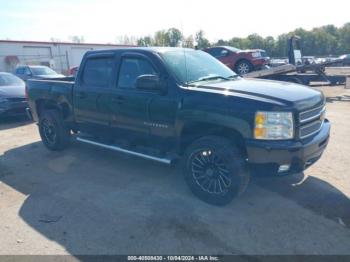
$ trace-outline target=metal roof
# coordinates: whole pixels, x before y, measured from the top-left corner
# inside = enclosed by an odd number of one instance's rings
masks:
[[[40,44],[67,45],[89,46],[102,46],[121,47],[134,47],[134,45],[123,45],[113,44],[91,43],[80,43],[66,42],[40,41],[31,41],[23,40],[25,41],[17,40],[0,40],[0,43],[10,43],[29,44]]]

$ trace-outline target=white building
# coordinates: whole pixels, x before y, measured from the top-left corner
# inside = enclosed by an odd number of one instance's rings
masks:
[[[11,72],[19,65],[47,65],[59,73],[66,73],[68,69],[75,66],[79,66],[82,58],[86,51],[104,49],[113,49],[122,45],[102,44],[78,43],[58,42],[47,42],[25,41],[0,40],[0,71]]]

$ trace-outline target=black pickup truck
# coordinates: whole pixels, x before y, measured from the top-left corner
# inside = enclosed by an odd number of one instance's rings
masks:
[[[198,50],[175,48],[122,48],[112,50],[90,51],[85,54],[76,77],[51,80],[29,80],[27,84],[28,112],[38,124],[41,137],[46,147],[51,150],[61,150],[67,146],[72,137],[82,142],[157,161],[168,164],[175,162],[182,163],[186,180],[193,193],[203,200],[211,204],[222,205],[229,203],[235,196],[243,192],[248,184],[250,171],[262,171],[277,175],[293,174],[304,170],[320,158],[328,143],[330,131],[330,123],[325,117],[325,99],[322,93],[298,84],[259,80],[242,79],[227,67],[208,54]]]

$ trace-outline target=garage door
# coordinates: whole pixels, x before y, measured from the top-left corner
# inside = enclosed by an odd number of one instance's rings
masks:
[[[24,57],[27,62],[37,63],[49,61],[52,58],[51,47],[33,46],[25,46],[23,47],[24,51]]]
[[[79,66],[84,54],[88,51],[93,50],[93,48],[83,47],[72,47],[71,50],[71,58],[70,65],[71,67],[75,66]]]

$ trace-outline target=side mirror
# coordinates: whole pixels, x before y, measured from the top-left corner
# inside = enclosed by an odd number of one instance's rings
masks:
[[[159,90],[161,89],[161,85],[159,77],[157,75],[153,75],[149,74],[150,75],[140,75],[136,80],[136,88],[141,90],[154,91]]]
[[[32,76],[32,73],[30,72],[25,72],[25,75],[28,76]]]

